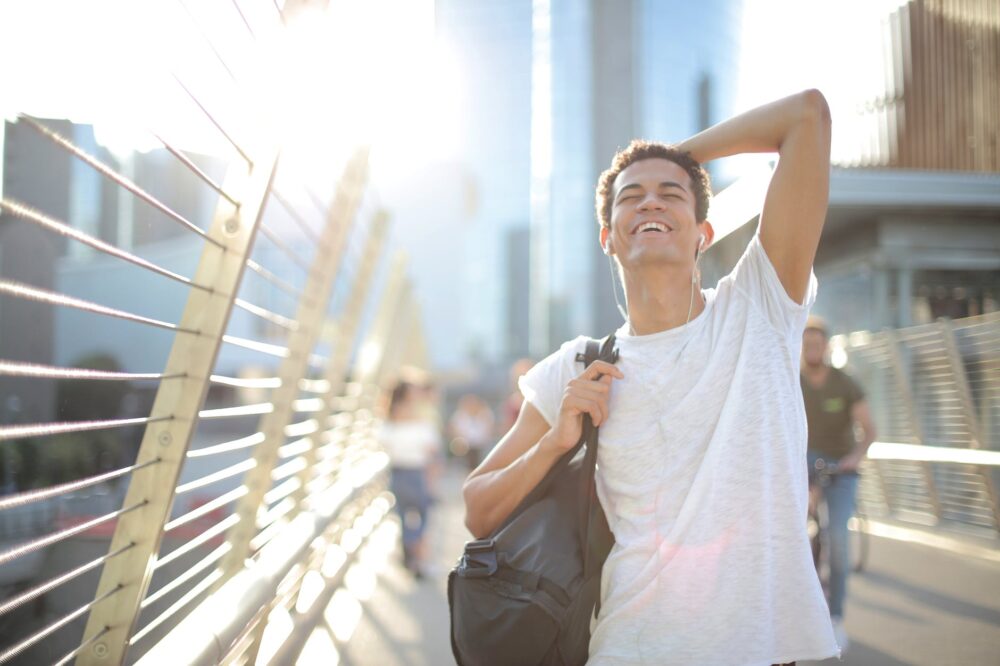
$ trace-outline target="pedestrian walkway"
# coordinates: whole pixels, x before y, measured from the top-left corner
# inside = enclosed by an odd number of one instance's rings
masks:
[[[843,662],[845,666],[954,665],[984,666],[1000,664],[1000,563],[961,555],[937,548],[873,536],[867,571],[851,577],[845,620],[851,644]]]
[[[464,510],[461,498],[461,485],[466,473],[465,467],[449,466],[443,477],[439,493],[440,501],[431,515],[429,527],[432,567],[425,578],[417,581],[402,565],[401,549],[397,536],[393,546],[381,560],[376,583],[369,599],[360,601],[361,614],[353,631],[346,642],[331,636],[332,622],[317,628],[297,664],[305,666],[334,666],[337,662],[331,659],[331,650],[335,649],[341,664],[347,666],[446,666],[454,663],[450,646],[446,583],[447,572],[453,566],[465,543],[470,537],[464,526]],[[393,516],[393,533],[398,536],[398,523]],[[337,610],[343,615],[346,604]]]
[[[809,666],[885,666],[1000,665],[1000,563],[932,547],[873,536],[867,571],[852,577],[847,610],[847,628],[852,642],[842,661],[800,662]],[[335,642],[340,664],[351,666],[445,666],[453,664],[449,642],[446,576],[469,536],[464,527],[460,487],[465,469],[452,467],[443,478],[440,502],[430,524],[435,571],[418,582],[402,567],[398,544],[383,555],[369,591],[362,590],[358,616],[353,632],[343,640],[331,639],[330,625],[318,627],[298,663],[309,666],[337,664],[331,657]],[[342,621],[346,605],[327,613],[329,621]]]

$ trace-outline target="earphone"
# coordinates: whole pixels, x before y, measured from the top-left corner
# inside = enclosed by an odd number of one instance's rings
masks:
[[[698,259],[706,241],[706,236],[702,233],[699,237],[699,242],[696,249],[695,260],[695,266],[691,273],[692,295],[692,305],[693,303],[693,286],[696,284],[698,271],[697,266]],[[689,319],[690,317],[690,307],[689,309]]]

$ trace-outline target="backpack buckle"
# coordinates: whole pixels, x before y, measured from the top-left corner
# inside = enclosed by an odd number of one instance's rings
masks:
[[[467,542],[459,567],[459,574],[467,578],[485,578],[495,574],[498,566],[494,539],[481,539]]]

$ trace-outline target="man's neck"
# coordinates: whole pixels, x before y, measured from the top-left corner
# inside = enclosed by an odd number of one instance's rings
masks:
[[[687,267],[657,266],[625,273],[625,290],[627,298],[629,323],[632,335],[648,335],[678,327],[697,317],[705,308],[699,281],[692,288],[691,275]]]

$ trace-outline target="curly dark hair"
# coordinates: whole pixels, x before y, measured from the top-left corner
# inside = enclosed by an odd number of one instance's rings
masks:
[[[695,199],[695,214],[696,222],[703,222],[707,217],[711,188],[709,176],[706,170],[687,152],[665,143],[635,139],[626,148],[617,152],[612,161],[611,166],[600,175],[596,191],[595,203],[597,220],[601,227],[610,227],[614,183],[618,175],[631,164],[644,159],[661,158],[674,162],[683,168],[689,175]]]

